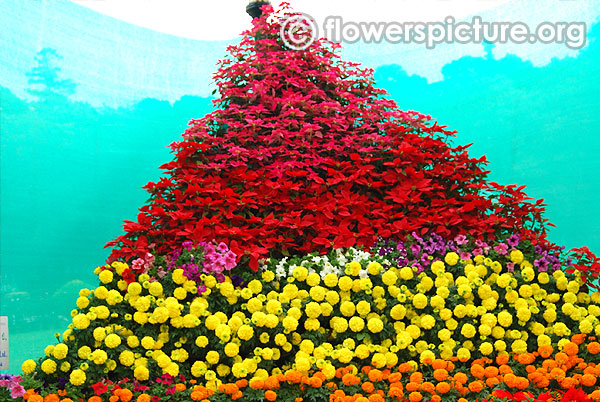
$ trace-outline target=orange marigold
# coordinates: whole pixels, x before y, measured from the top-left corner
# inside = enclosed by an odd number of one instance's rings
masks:
[[[502,354],[499,354],[496,358],[496,363],[499,365],[504,365],[508,363],[509,359],[509,355],[506,353]]]
[[[370,394],[371,393],[374,391],[374,386],[372,382],[367,382],[369,381],[365,382],[361,385],[361,389],[366,392]]]
[[[343,375],[342,380],[343,384],[347,386],[353,385],[355,381],[354,377],[356,377],[352,374],[348,373]]]
[[[561,380],[558,381],[563,389],[568,389],[573,388],[577,385],[577,381],[572,377],[566,377]]]
[[[432,367],[434,370],[439,369],[446,369],[447,367],[447,363],[445,360],[441,359],[435,359],[432,364]]]
[[[264,384],[265,388],[270,389],[268,390],[278,389],[280,384],[278,378],[275,376],[269,376],[264,380]]]
[[[556,352],[554,359],[559,365],[567,363],[569,360],[569,355],[563,352],[558,352],[557,354]]]
[[[456,382],[461,384],[465,384],[468,380],[468,378],[466,374],[461,372],[457,372],[459,373],[455,373],[453,377]]]
[[[420,383],[423,381],[423,374],[420,372],[415,372],[411,374],[410,379],[411,382]]]
[[[588,344],[587,347],[588,352],[592,354],[596,354],[600,353],[600,343],[593,341]]]
[[[542,358],[547,358],[552,355],[553,351],[553,347],[550,345],[543,345],[538,347],[538,352]]]
[[[484,370],[484,376],[488,378],[495,377],[497,377],[499,373],[499,371],[497,367],[495,366],[487,366]]]
[[[138,396],[136,401],[139,402],[151,402],[151,397],[149,394],[143,393]],[[194,399],[193,396],[192,399]],[[202,399],[204,398],[199,398]]]
[[[437,393],[442,394],[448,393],[451,389],[451,387],[449,383],[447,382],[440,382],[436,384],[436,389]]]
[[[413,368],[413,366],[411,364],[407,363],[403,363],[398,367],[398,371],[401,373],[406,373],[412,370]]]
[[[408,392],[411,392],[416,391],[420,389],[420,384],[415,382],[408,382],[405,387]]]
[[[369,380],[373,382],[377,382],[382,380],[383,379],[383,375],[381,371],[377,369],[373,369],[369,371],[368,376]]]
[[[528,365],[534,362],[535,361],[535,357],[533,354],[529,353],[523,353],[518,355],[518,362],[523,365]]]
[[[388,394],[389,396],[396,399],[400,399],[403,395],[403,390],[399,387],[391,387],[390,389],[389,387]]]
[[[527,378],[519,376],[518,378],[517,376],[517,385],[516,383],[517,388],[522,390],[528,388],[529,386],[529,381]]]
[[[560,368],[556,367],[552,369],[549,374],[549,377],[557,380],[558,381],[562,381],[562,379],[564,379],[566,375],[564,370],[563,370]]]
[[[496,385],[500,383],[500,380],[496,377],[489,377],[491,378],[486,378],[485,383],[486,386],[489,387],[493,388]]]
[[[468,389],[472,392],[478,393],[481,392],[483,389],[483,382],[481,381],[474,381],[470,383],[469,382]]]
[[[379,394],[375,393],[377,394],[373,394],[368,397],[368,401],[371,402],[384,402],[384,398]]]
[[[426,392],[432,394],[435,392],[435,387],[433,383],[426,381],[428,382],[424,382],[421,386],[421,389]]]
[[[448,378],[448,374],[447,370],[442,368],[437,368],[439,369],[435,369],[433,373],[434,378],[438,381],[444,381]]]
[[[409,395],[409,401],[412,402],[418,402],[422,400],[422,398],[423,398],[421,393],[414,391],[416,392],[411,392]]]
[[[477,364],[473,364],[470,369],[471,374],[475,377],[480,379],[484,377],[485,370],[484,369],[481,365]]]
[[[577,344],[573,342],[569,342],[565,344],[563,350],[568,356],[575,356],[579,352],[579,348]]]
[[[309,385],[310,385],[314,388],[319,388],[322,386],[323,382],[323,381],[320,377],[316,376],[314,376],[310,378]]]
[[[277,398],[277,393],[271,390],[267,390],[266,392],[265,390],[265,399],[266,399],[271,402],[276,400]]]
[[[581,378],[581,379],[580,383],[585,386],[590,387],[595,385],[597,380],[597,377],[593,375],[589,374],[584,374]]]
[[[517,380],[517,376],[511,373],[506,373],[508,374],[504,375],[503,380],[506,385],[511,388],[516,387],[518,379]]]
[[[252,378],[250,381],[249,385],[252,389],[256,389],[255,390],[264,388],[264,382],[262,379],[258,378]]]
[[[397,382],[401,380],[402,378],[402,374],[400,373],[393,373],[388,377],[388,381],[391,383]]]

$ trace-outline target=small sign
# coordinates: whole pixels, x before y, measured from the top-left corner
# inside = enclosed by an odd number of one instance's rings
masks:
[[[8,316],[0,316],[0,370],[9,370],[9,341],[8,320]]]

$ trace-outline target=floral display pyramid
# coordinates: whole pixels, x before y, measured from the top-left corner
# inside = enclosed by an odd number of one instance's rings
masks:
[[[372,71],[340,59],[337,45],[321,38],[302,50],[290,49],[279,33],[284,20],[295,14],[285,6],[276,12],[268,5],[223,62],[214,77],[218,88],[214,112],[192,122],[180,141],[171,145],[175,158],[162,166],[166,176],[145,187],[151,196],[134,221],[125,221],[125,233],[109,243],[112,250],[108,263],[95,269],[100,286],[80,291],[69,327],[40,359],[23,362],[23,376],[2,378],[0,395],[35,402],[281,401],[334,402],[534,400],[541,401],[600,401],[600,295],[596,287],[600,262],[586,247],[568,252],[548,240],[543,202],[530,199],[517,185],[500,185],[487,180],[486,159],[469,157],[466,146],[452,145],[453,132],[415,111],[403,112],[374,83]]]

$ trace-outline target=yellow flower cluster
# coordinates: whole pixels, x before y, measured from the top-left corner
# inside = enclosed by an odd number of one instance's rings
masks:
[[[291,268],[291,276],[279,281],[273,271],[267,270],[240,289],[228,278],[220,283],[212,276],[203,276],[206,292],[197,295],[197,284],[184,276],[181,269],[175,270],[159,282],[144,274],[128,285],[120,276],[128,266],[119,262],[97,269],[101,285],[93,291],[82,289],[73,312],[73,322],[63,335],[63,343],[48,347],[40,368],[48,376],[59,370],[68,374],[73,386],[93,381],[109,372],[115,372],[122,377],[132,376],[141,381],[163,374],[194,376],[214,390],[223,382],[243,378],[262,378],[293,369],[303,373],[319,368],[327,378],[333,378],[337,368],[352,364],[390,369],[402,362],[455,357],[464,362],[476,357],[525,352],[547,344],[564,346],[572,330],[582,333],[600,335],[600,293],[590,295],[581,289],[582,282],[577,274],[536,272],[520,251],[514,249],[509,256],[516,269],[511,273],[499,262],[480,256],[468,261],[461,261],[455,253],[448,253],[442,261],[435,261],[422,273],[411,267],[385,268],[377,258],[347,262],[339,272],[318,272],[299,264]],[[29,361],[23,365],[23,372],[34,372],[36,363]]]

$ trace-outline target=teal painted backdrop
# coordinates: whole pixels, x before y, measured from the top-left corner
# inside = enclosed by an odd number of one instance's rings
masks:
[[[102,246],[120,233],[122,219],[133,219],[147,196],[140,186],[160,176],[158,166],[170,159],[167,146],[183,132],[189,119],[201,117],[211,109],[209,80],[216,60],[224,55],[227,42],[203,42],[178,38],[125,24],[68,2],[14,1],[4,1],[0,7],[2,32],[0,52],[1,206],[0,315],[10,316],[10,372],[18,372],[22,360],[40,355],[55,333],[66,329],[79,288],[94,286],[93,268],[103,263],[108,253]],[[510,55],[495,59],[492,45],[486,46],[481,57],[464,56],[443,66],[443,79],[432,82],[418,75],[408,75],[400,64],[383,65],[387,55],[375,53],[365,64],[377,66],[375,76],[380,87],[386,88],[402,109],[418,110],[459,131],[455,143],[475,143],[471,149],[473,155],[487,155],[492,178],[501,183],[528,184],[528,195],[548,201],[548,218],[558,226],[551,233],[551,239],[568,247],[586,245],[600,253],[600,129],[600,26],[589,25],[588,46],[575,54],[539,66]],[[349,59],[361,55],[361,49],[350,48],[344,56]]]

